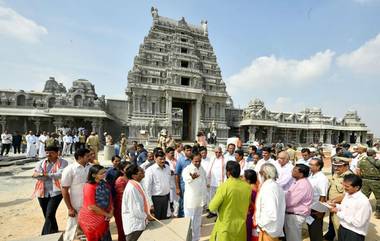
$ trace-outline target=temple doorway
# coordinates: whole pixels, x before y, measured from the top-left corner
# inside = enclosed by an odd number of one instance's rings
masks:
[[[195,110],[195,100],[181,99],[177,98],[173,98],[172,103],[172,112],[173,114],[172,119],[173,133],[175,138],[179,138],[184,141],[191,141],[195,140],[195,134],[193,130],[195,121],[195,114],[193,110]]]

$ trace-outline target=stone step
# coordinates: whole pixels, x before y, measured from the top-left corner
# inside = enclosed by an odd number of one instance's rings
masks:
[[[15,241],[62,241],[63,239],[63,234],[64,233],[60,232],[58,233],[57,233],[46,235],[41,236],[37,237],[30,237],[30,238],[14,240]]]

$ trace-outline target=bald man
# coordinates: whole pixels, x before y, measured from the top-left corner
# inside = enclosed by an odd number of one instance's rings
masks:
[[[277,180],[277,182],[281,187],[284,191],[287,191],[293,182],[292,171],[294,167],[289,161],[289,153],[285,151],[282,151],[278,153],[276,164],[277,162],[277,169],[279,172],[279,177]]]

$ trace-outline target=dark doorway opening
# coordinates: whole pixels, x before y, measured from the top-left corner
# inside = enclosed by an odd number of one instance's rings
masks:
[[[184,141],[193,141],[192,138],[192,128],[193,120],[192,122],[193,117],[192,112],[193,101],[191,100],[181,99],[177,99],[173,98],[172,103],[172,107],[174,108],[178,108],[182,109],[182,113],[183,113],[182,117],[182,121],[181,126],[182,124],[182,130],[181,139]]]

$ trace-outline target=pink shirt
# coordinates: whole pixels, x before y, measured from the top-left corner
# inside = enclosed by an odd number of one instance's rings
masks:
[[[307,178],[303,178],[299,180],[294,182],[286,193],[285,197],[286,201],[286,212],[289,213],[305,216],[309,216],[310,214],[311,206],[313,198],[313,189],[310,183]]]

